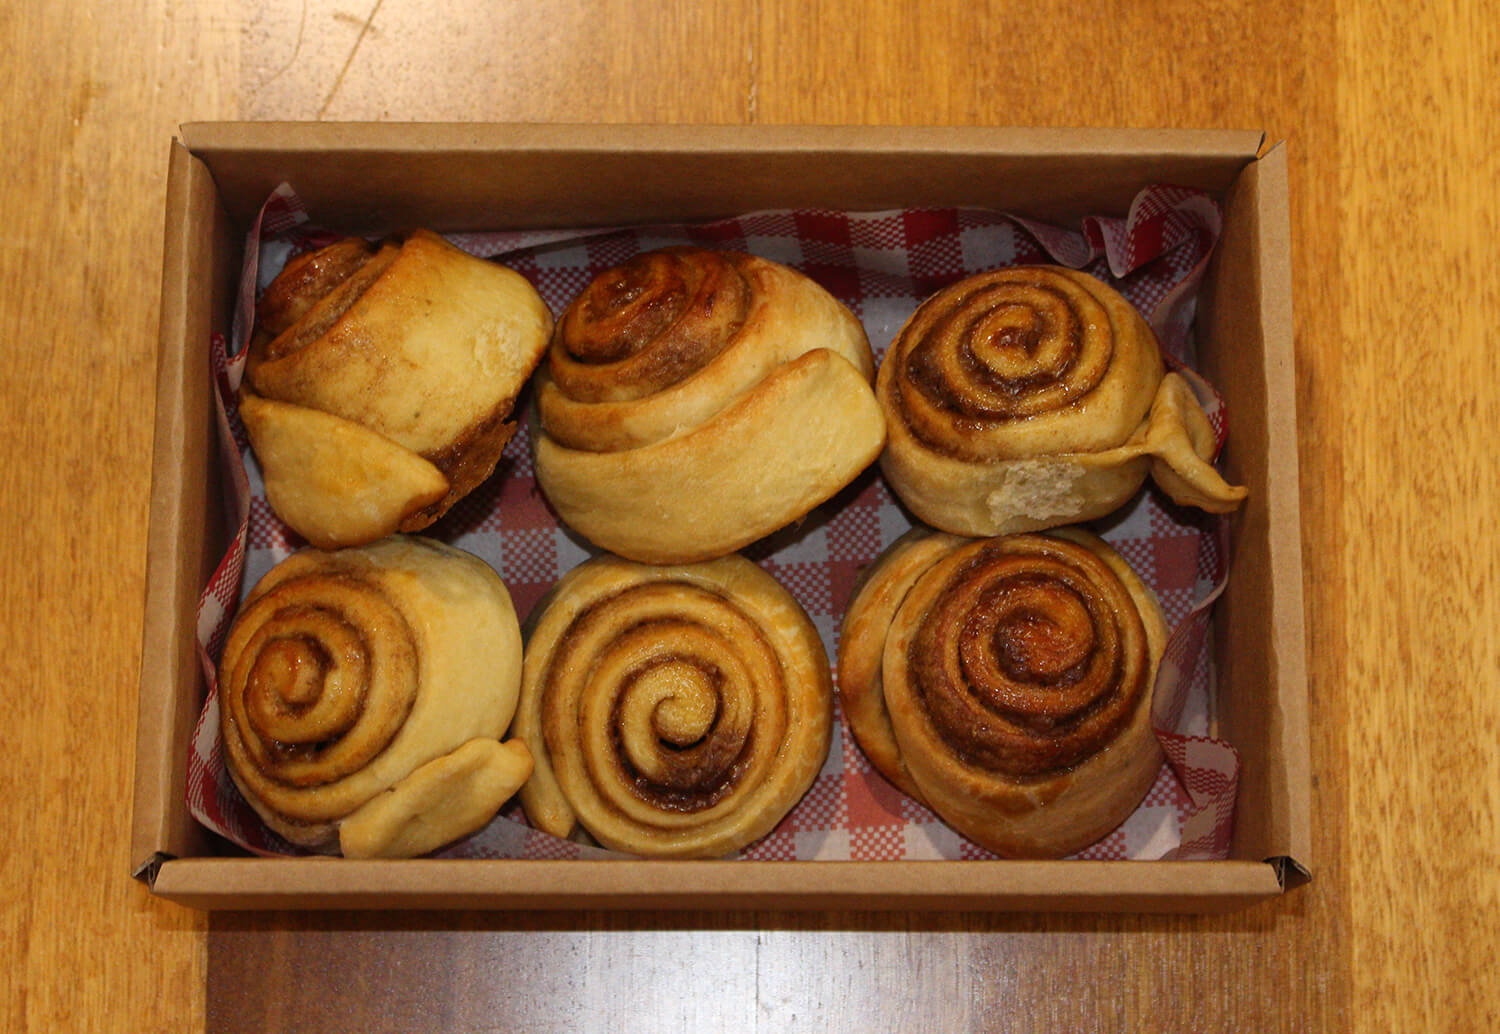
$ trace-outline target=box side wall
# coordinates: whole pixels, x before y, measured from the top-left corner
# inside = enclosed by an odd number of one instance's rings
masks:
[[[270,134],[264,126],[191,127],[194,151],[207,162],[237,223],[246,226],[263,198],[282,181],[292,183],[317,221],[349,231],[381,232],[421,225],[438,230],[585,226],[709,219],[769,208],[818,207],[876,210],[907,206],[977,205],[1007,209],[1021,207],[1035,218],[1071,220],[1093,211],[1123,212],[1140,188],[1163,179],[1222,193],[1254,151],[1259,136],[1245,133],[1162,134],[1142,131],[900,130],[878,128],[574,126],[407,127],[401,136],[388,127],[287,125]]]
[[[173,144],[169,168],[150,506],[145,611],[139,690],[132,862],[138,871],[159,853],[180,856],[206,850],[206,836],[186,812],[185,768],[191,734],[204,691],[195,645],[196,598],[214,569],[226,542],[207,345],[212,331],[228,329],[234,273],[233,235],[207,169],[180,144]]]
[[[798,863],[670,862],[672,878],[663,879],[665,867],[616,862],[436,862],[421,866],[388,862],[339,863],[239,859],[172,861],[163,866],[157,892],[191,906],[216,909],[322,908],[621,909],[830,909],[1026,911],[1220,912],[1237,909],[1280,893],[1273,868],[1262,863],[1112,862],[810,862]]]
[[[1201,336],[1213,344],[1201,350],[1201,369],[1226,397],[1230,426],[1224,461],[1229,480],[1250,486],[1250,498],[1232,520],[1232,552],[1229,583],[1214,612],[1221,734],[1240,749],[1242,765],[1233,852],[1236,858],[1302,857],[1306,854],[1309,792],[1295,399],[1284,150],[1277,149],[1245,171],[1226,197],[1225,235],[1203,293],[1200,317]]]

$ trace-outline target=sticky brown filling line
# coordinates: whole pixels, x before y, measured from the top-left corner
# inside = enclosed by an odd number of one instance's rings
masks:
[[[629,381],[650,386],[652,391],[661,391],[683,382],[719,355],[729,340],[741,331],[749,314],[748,299],[752,290],[738,266],[723,258],[724,270],[708,270],[691,283],[674,263],[669,277],[658,277],[659,283],[643,275],[653,267],[645,266],[639,276],[598,288],[607,297],[597,298],[594,285],[587,288],[576,312],[570,311],[558,322],[557,343],[570,361],[597,369],[631,362]],[[689,316],[711,316],[725,289],[716,282],[726,276],[738,277],[743,297],[734,318],[708,338],[690,330]],[[587,333],[594,325],[614,322],[618,312],[645,295],[645,301],[627,324],[608,337],[595,337]],[[573,334],[574,322],[582,323],[584,328]],[[597,401],[583,396],[582,401]]]
[[[261,739],[253,728],[240,730],[240,723],[231,719],[231,724],[242,741],[247,735],[256,735],[263,748],[275,763],[299,761],[317,762],[330,749],[338,744],[344,733],[316,741],[293,743],[272,739]],[[316,578],[349,584],[363,591],[374,591],[370,584],[346,573],[326,572],[318,575],[306,575],[283,584],[280,589],[303,579]],[[333,665],[333,659],[323,644],[311,636],[301,635],[292,637],[308,646],[313,653],[325,662],[320,669],[324,675]],[[320,613],[346,624],[341,612],[331,607],[312,604],[294,604],[290,609]],[[316,700],[303,705],[289,704],[283,698],[280,702],[281,709],[288,714],[299,717],[316,706]],[[302,789],[307,785],[287,781],[279,776],[278,770],[262,770],[262,775],[274,782],[289,789]],[[421,691],[420,682],[407,701],[397,732],[410,713]],[[374,666],[374,652],[367,647],[361,633],[358,637],[367,664]],[[393,606],[392,611],[401,620],[403,634],[415,641],[412,633],[403,616]],[[357,725],[364,712],[364,701],[366,685],[360,688],[360,712],[351,728]],[[388,742],[362,764],[369,765],[389,746]],[[335,782],[351,773],[343,772],[335,775],[326,782]],[[233,692],[234,686],[222,685],[221,692]],[[247,662],[246,673],[255,667],[252,658]]]
[[[1009,281],[1003,284],[986,284],[956,299],[924,329],[921,340],[912,342],[906,333],[891,345],[890,354],[897,357],[901,373],[891,381],[896,407],[912,435],[936,452],[948,449],[950,444],[940,441],[905,417],[904,392],[911,389],[920,393],[930,404],[949,415],[955,429],[979,433],[999,425],[1022,422],[1040,414],[1018,414],[1011,410],[987,408],[953,391],[931,347],[923,347],[928,338],[944,338],[956,321],[975,322],[975,314],[964,307],[975,297],[1000,286],[1023,286],[1057,297],[1072,316],[1067,328],[1069,360],[1059,371],[1020,378],[1002,378],[975,358],[970,342],[964,338],[958,357],[965,371],[996,392],[1017,400],[1038,388],[1063,381],[1076,366],[1083,339],[1082,323],[1064,295],[1044,283]],[[1067,404],[1049,412],[1078,408],[1095,390],[1097,383],[1069,398]],[[1021,345],[1030,354],[1036,350],[1037,340]]]
[[[704,759],[704,767],[709,767],[718,773],[718,778],[705,786],[665,786],[642,773],[632,764],[624,748],[617,704],[610,719],[611,760],[638,799],[660,810],[688,814],[711,808],[733,791],[748,764],[747,758],[753,754],[755,736],[753,723],[739,751],[723,751],[724,759],[733,758],[727,766],[719,764],[720,758],[712,755]],[[666,756],[698,748],[705,741],[711,742],[719,723],[719,708],[714,719],[698,743],[680,746],[657,736],[656,747]],[[690,657],[677,657],[672,659],[693,663]]]
[[[666,787],[654,782],[632,764],[624,748],[619,717],[621,693],[611,709],[609,733],[612,763],[639,800],[661,810],[687,814],[711,808],[735,789],[754,755],[756,741],[756,722],[751,722],[743,742],[730,764],[721,768],[719,777],[706,787]],[[627,678],[634,679],[650,668],[675,661],[690,664],[710,674],[717,691],[720,675],[690,655],[672,654],[629,672]],[[656,744],[666,754],[694,749],[713,736],[719,725],[722,707],[716,706],[713,721],[697,743],[681,746],[657,737]],[[614,604],[641,586],[632,586],[600,598],[574,617],[573,624],[577,624],[600,608]],[[723,599],[728,598],[710,588],[692,583],[670,582],[651,583],[658,586],[674,584]],[[663,618],[634,623],[621,630],[622,634],[659,624],[670,624],[674,619]],[[559,643],[553,659],[567,655],[571,629]]]
[[[1028,720],[1029,716],[994,707],[981,699],[980,704],[998,720],[1017,732],[1035,737],[1035,756],[1045,758],[1059,754],[1067,760],[1018,765],[1008,756],[962,735],[966,730],[955,730],[937,721],[928,699],[929,694],[941,692],[942,688],[932,688],[942,680],[923,670],[923,663],[914,655],[909,660],[917,687],[917,696],[929,720],[945,744],[964,762],[977,768],[1000,772],[1021,781],[1041,781],[1069,771],[1094,755],[1124,724],[1129,709],[1120,709],[1118,717],[1107,725],[1101,734],[1084,742],[1068,744],[1068,737],[1085,721],[1099,711],[1115,705],[1124,695],[1119,687],[1098,698],[1089,706],[1060,721],[1038,724]],[[1118,684],[1119,668],[1111,673]]]
[[[742,743],[737,750],[710,751],[695,767],[717,773],[717,778],[707,785],[663,785],[638,770],[629,758],[623,743],[620,692],[610,713],[611,761],[640,800],[665,811],[692,813],[710,808],[732,792],[753,754],[756,728],[752,722]],[[688,654],[668,654],[626,674],[625,680],[628,685],[651,669],[674,662],[689,665],[703,672],[715,695],[714,717],[703,734],[695,743],[680,745],[657,736],[654,743],[670,768],[670,756],[698,749],[706,742],[712,746],[722,713],[722,671]],[[667,621],[644,621],[624,629],[628,632]]]
[[[273,361],[293,355],[310,343],[320,338],[342,318],[395,260],[400,251],[400,245],[387,241],[378,250],[347,270],[336,281],[319,283],[316,288],[322,290],[322,296],[301,318],[264,345],[264,361]]]
[[[1068,771],[1089,759],[1127,723],[1139,687],[1122,684],[1126,660],[1122,650],[1107,676],[1108,691],[1093,698],[1089,704],[1061,719],[1043,718],[995,705],[984,692],[973,693],[968,686],[950,687],[945,680],[942,661],[936,649],[937,634],[930,626],[930,613],[907,647],[907,664],[915,694],[930,725],[960,760],[974,767],[1004,774],[1022,782],[1047,780]],[[1025,745],[985,744],[977,734],[987,729],[954,729],[940,719],[931,699],[940,694],[971,700],[1016,734],[1031,740]],[[1077,685],[1097,651],[1051,679],[1031,682],[1044,687],[1064,687]],[[1114,709],[1113,719],[1087,739],[1071,744],[1068,740],[1085,721],[1106,709]],[[1016,764],[1011,754],[1026,753],[1037,759],[1031,764]],[[955,579],[980,561],[975,561],[955,573]],[[997,658],[1004,662],[1004,651],[996,651]],[[1056,754],[1061,760],[1049,761]]]
[[[262,295],[256,308],[257,326],[270,337],[278,336],[293,325],[317,301],[335,289],[365,264],[374,253],[376,247],[362,237],[348,237],[316,250],[292,257]]]
[[[275,761],[315,760],[335,739],[326,739],[310,742],[292,743],[274,739],[263,740],[267,751]],[[271,640],[271,643],[292,640],[303,646],[313,658],[320,685],[326,677],[328,671],[333,665],[333,658],[317,639],[307,634]],[[293,703],[278,695],[274,703],[277,712],[298,719],[317,706],[317,698],[305,704]],[[306,610],[316,610],[327,613],[326,608],[298,608]]]

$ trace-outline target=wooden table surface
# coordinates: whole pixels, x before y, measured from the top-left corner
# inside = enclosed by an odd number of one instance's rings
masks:
[[[1485,5],[1215,0],[1102,3],[857,0],[725,0],[719,3],[270,0],[259,4],[12,2],[1,5],[4,191],[0,193],[0,338],[14,365],[0,375],[0,590],[8,637],[0,658],[0,987],[4,1030],[962,1030],[1485,1030],[1500,1027],[1500,698],[1496,435],[1500,420],[1500,288],[1491,254],[1500,231],[1500,26]],[[179,121],[242,118],[1074,125],[1261,128],[1290,145],[1314,795],[1315,882],[1283,899],[1225,918],[822,915],[203,915],[154,900],[126,875],[167,143]]]

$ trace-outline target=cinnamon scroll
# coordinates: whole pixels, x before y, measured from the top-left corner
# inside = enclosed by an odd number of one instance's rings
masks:
[[[524,744],[499,742],[515,710],[521,671],[520,629],[506,588],[489,566],[466,552],[426,539],[394,536],[367,547],[330,553],[304,549],[276,566],[251,591],[230,629],[219,667],[221,732],[228,772],[246,799],[270,828],[294,844],[349,856],[408,856],[428,852],[483,826],[529,775],[532,763]]]
[[[875,365],[864,331],[852,313],[813,281],[782,265],[749,255],[673,247],[641,255],[595,279],[561,317],[539,380],[535,466],[541,487],[564,522],[604,549],[644,563],[686,563],[725,555],[798,519],[833,495],[876,459],[884,442],[884,422],[871,388]]]
[[[520,793],[530,822],[560,837],[580,826],[606,847],[649,857],[715,857],[729,854],[768,833],[808,790],[830,750],[833,693],[828,662],[817,632],[800,606],[774,579],[740,556],[691,565],[654,568],[603,555],[567,574],[533,616],[515,732],[536,756],[536,772]]]
[[[1104,516],[1129,499],[1149,474],[1178,502],[1222,513],[1236,508],[1246,492],[1225,482],[1210,464],[1216,445],[1211,426],[1182,374],[1165,374],[1159,346],[1151,329],[1123,297],[1094,277],[1062,267],[1022,265],[967,278],[924,301],[899,332],[881,366],[876,390],[887,419],[889,440],[880,464],[894,490],[919,518],[939,529],[962,535],[993,535],[1047,528]]]
[[[428,231],[376,244],[352,237],[292,260],[267,289],[258,307],[257,329],[248,349],[240,411],[265,477],[268,501],[277,514],[312,544],[327,549],[369,543],[389,533],[424,529],[491,474],[516,426],[510,417],[518,393],[540,360],[553,325],[551,313],[531,285],[517,273],[465,253]]]
[[[881,558],[860,588],[845,618],[839,658],[840,697],[856,738],[876,768],[970,839],[1002,856],[1052,858],[1074,853],[1110,832],[1136,808],[1154,779],[1163,757],[1151,727],[1151,692],[1167,632],[1155,599],[1130,569],[1102,540],[1075,528],[976,540],[917,530],[902,538]]]

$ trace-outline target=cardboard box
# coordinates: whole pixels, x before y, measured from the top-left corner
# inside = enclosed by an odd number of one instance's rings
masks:
[[[1275,895],[1307,878],[1310,805],[1285,151],[1246,132],[868,128],[260,124],[189,124],[170,154],[132,855],[136,873],[162,897],[204,908],[845,908],[1224,912]],[[717,218],[759,209],[818,206],[862,211],[922,205],[991,207],[1073,226],[1085,213],[1123,213],[1141,187],[1162,181],[1205,189],[1225,205],[1225,232],[1200,297],[1200,368],[1224,395],[1234,419],[1227,474],[1250,489],[1249,502],[1232,520],[1233,568],[1214,623],[1221,737],[1237,746],[1243,765],[1231,859],[1223,862],[840,862],[346,861],[223,857],[188,813],[184,791],[188,741],[205,692],[194,644],[196,598],[226,545],[206,346],[213,331],[227,332],[244,233],[266,195],[284,180],[293,183],[316,221],[355,233],[422,225],[441,231],[599,225]]]

